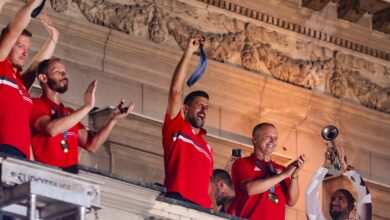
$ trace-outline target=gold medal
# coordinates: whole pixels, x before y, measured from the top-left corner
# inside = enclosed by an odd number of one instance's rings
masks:
[[[61,143],[61,146],[64,152],[64,153],[68,153],[68,144],[66,140],[62,139],[60,143]]]
[[[269,200],[276,204],[277,203],[279,202],[277,195],[275,193],[269,192],[268,195]]]

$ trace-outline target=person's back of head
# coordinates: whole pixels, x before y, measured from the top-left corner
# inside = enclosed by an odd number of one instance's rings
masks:
[[[211,179],[212,188],[214,196],[218,206],[223,205],[227,202],[231,200],[235,195],[234,189],[231,177],[227,171],[220,169],[214,169],[212,178]]]
[[[226,171],[222,169],[214,169],[213,171],[213,175],[211,179],[211,182],[216,184],[220,181],[223,181],[228,187],[233,188],[233,185],[232,180],[230,174]]]

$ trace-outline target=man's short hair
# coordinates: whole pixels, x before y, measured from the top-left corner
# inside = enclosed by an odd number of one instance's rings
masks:
[[[259,123],[261,124],[257,124],[254,128],[252,132],[252,136],[254,136],[257,131],[260,130],[265,127],[270,126],[275,128],[275,126],[273,124],[269,123]]]
[[[199,90],[195,91],[194,91],[190,93],[186,96],[184,100],[184,104],[189,105],[191,105],[193,102],[196,96],[197,97],[203,97],[207,99],[209,99],[209,95],[206,92]]]
[[[55,62],[61,62],[61,59],[57,58],[52,58],[48,59],[41,61],[38,65],[36,72],[36,76],[38,77],[40,73],[46,74],[50,65]]]
[[[32,33],[26,29],[24,29],[21,34],[21,36],[23,36],[32,37]],[[5,34],[9,31],[8,24],[6,27],[2,29],[0,36],[0,38],[3,38]]]
[[[216,183],[221,180],[225,182],[230,188],[233,188],[233,185],[232,180],[228,172],[224,170],[220,169],[214,169],[213,171],[213,175],[211,179],[211,183],[212,182],[216,184]]]
[[[355,205],[355,199],[351,193],[351,192],[345,189],[337,189],[335,193],[339,192],[343,194],[346,198],[348,203],[348,207],[350,211],[354,209]]]

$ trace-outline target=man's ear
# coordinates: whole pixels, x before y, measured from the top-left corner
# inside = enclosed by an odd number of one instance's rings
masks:
[[[252,137],[252,141],[253,145],[256,143],[256,139],[253,135]]]
[[[41,82],[46,83],[47,81],[47,75],[43,73],[40,73],[38,76],[38,80]]]
[[[182,110],[184,114],[185,115],[186,115],[189,109],[189,106],[185,104],[182,106]]]
[[[223,180],[219,180],[218,182],[218,186],[221,190],[223,188],[225,183],[224,184]]]

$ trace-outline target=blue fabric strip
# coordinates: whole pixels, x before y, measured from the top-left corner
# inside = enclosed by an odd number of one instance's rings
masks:
[[[52,106],[52,107],[55,112],[56,117],[59,118],[63,116],[69,115],[64,112],[62,115],[61,112],[61,111],[54,106]],[[63,140],[66,141],[67,141],[68,131],[67,129],[63,134]]]
[[[32,17],[34,18],[38,16],[44,7],[46,0],[42,0],[41,4],[36,8],[32,11],[31,16]]]
[[[276,174],[274,166],[272,163],[271,161],[270,163],[270,168],[269,166],[270,172],[269,174],[268,169],[266,170],[262,165],[260,162],[261,161],[255,161],[256,165],[264,172],[266,172],[266,177],[272,176],[270,174],[270,173],[272,174]],[[275,192],[275,188],[273,185],[270,189],[270,192],[273,193]]]
[[[187,85],[190,87],[198,81],[202,76],[208,65],[208,61],[205,53],[203,49],[203,44],[201,44],[200,47],[200,60],[198,65],[196,69],[192,75],[190,77],[187,82]]]

